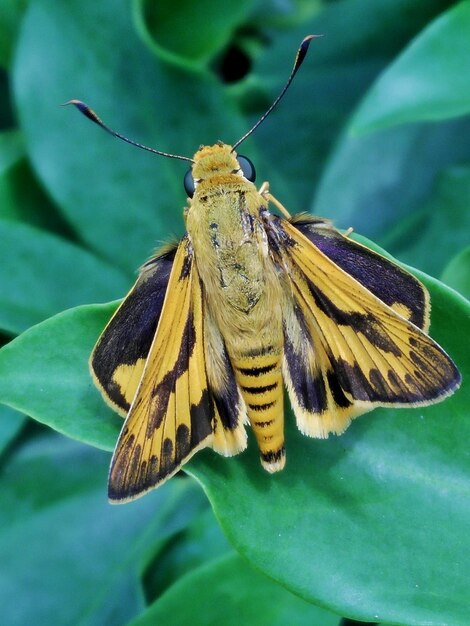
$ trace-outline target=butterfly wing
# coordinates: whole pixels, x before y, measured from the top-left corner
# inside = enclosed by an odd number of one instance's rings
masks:
[[[170,477],[198,450],[208,446],[225,455],[235,454],[246,446],[246,436],[243,424],[245,411],[221,337],[219,357],[207,357],[215,347],[216,329],[207,330],[204,295],[189,241],[185,236],[176,252],[157,328],[142,372],[140,381],[115,449],[110,469],[108,490],[110,501],[124,502],[144,494]]]
[[[175,473],[181,465],[197,450],[210,444],[212,437],[213,404],[208,387],[205,364],[203,333],[203,303],[200,283],[195,269],[188,239],[184,238],[177,250],[168,283],[167,294],[163,304],[157,329],[144,366],[139,385],[123,427],[112,460],[109,478],[109,497],[111,501],[126,501],[144,493]]]
[[[330,221],[319,218],[306,214],[300,214],[291,218],[291,223],[321,251],[337,265],[394,310],[417,326],[425,331],[429,329],[430,311],[429,294],[423,284],[415,277],[388,259],[363,245],[343,235],[333,227]]]
[[[138,279],[103,331],[94,349],[90,359],[90,367],[94,381],[109,405],[123,416],[127,414],[136,392],[159,320],[177,247],[175,245],[149,260],[142,268]]]
[[[460,376],[455,365],[442,349],[417,326],[408,320],[422,311],[421,326],[427,327],[426,296],[422,296],[421,303],[415,308],[408,302],[405,309],[394,294],[393,299],[399,306],[393,307],[385,290],[377,286],[380,276],[373,280],[364,273],[357,279],[335,262],[292,224],[274,217],[269,235],[275,260],[289,275],[292,292],[292,308],[286,312],[284,323],[285,342],[284,375],[299,428],[303,433],[323,438],[330,432],[340,433],[346,428],[352,418],[377,406],[427,405],[436,402],[450,394],[460,384]],[[381,256],[378,264],[367,267],[368,256],[360,248],[357,258],[372,273],[391,263]],[[392,270],[388,272],[401,278],[401,270]],[[355,250],[353,246],[349,253],[353,257]]]

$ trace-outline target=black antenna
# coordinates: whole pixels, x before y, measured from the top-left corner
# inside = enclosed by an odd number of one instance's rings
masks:
[[[308,50],[310,43],[312,39],[322,37],[322,35],[310,35],[305,37],[301,43],[297,52],[293,68],[289,77],[284,87],[281,92],[269,108],[249,131],[238,140],[233,146],[232,150],[233,150],[252,134],[257,127],[261,124],[277,105],[282,98],[289,87],[295,75],[303,62]]]
[[[190,158],[172,154],[157,150],[134,141],[115,131],[106,125],[90,107],[80,100],[73,99],[65,103],[62,106],[73,105],[84,115],[113,136],[141,149],[160,155],[167,157],[186,161],[194,163],[193,159]]]
[[[62,106],[73,105],[84,115],[114,137],[118,138],[129,144],[152,153],[167,157],[194,163],[194,159],[161,151],[141,144],[128,138],[107,126],[91,108],[83,102],[73,98]],[[241,137],[233,146],[232,151],[251,135],[257,127],[261,124],[277,105],[286,92],[298,70],[302,64],[307,53],[310,43],[312,39],[321,37],[323,35],[309,35],[303,39],[298,49],[292,71],[284,87],[281,92],[268,109],[250,130]]]

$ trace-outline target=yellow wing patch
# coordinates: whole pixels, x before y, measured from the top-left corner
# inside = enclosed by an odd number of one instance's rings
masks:
[[[137,391],[143,372],[145,365],[145,358],[139,358],[132,364],[124,364],[118,365],[112,374],[112,381],[119,389],[126,402],[130,405]]]

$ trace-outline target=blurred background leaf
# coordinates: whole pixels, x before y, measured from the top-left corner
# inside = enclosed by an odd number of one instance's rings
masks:
[[[235,553],[231,552],[227,556],[212,560],[183,577],[165,594],[137,619],[131,622],[132,626],[150,626],[161,623],[176,626],[189,623],[203,626],[221,624],[232,626],[247,624],[251,626],[283,626],[289,623],[299,626],[337,626],[338,617],[300,599],[253,569]],[[198,606],[202,609],[195,614],[194,606]]]
[[[459,294],[426,277],[432,296],[432,333],[457,361],[464,374],[464,388],[443,404],[422,410],[376,411],[356,422],[344,436],[324,442],[303,438],[288,419],[288,464],[284,474],[271,478],[261,471],[253,439],[244,455],[229,460],[204,451],[188,467],[199,483],[179,476],[141,501],[117,509],[106,504],[106,472],[111,451],[123,421],[106,407],[88,375],[87,359],[94,342],[117,304],[95,304],[124,296],[140,266],[161,242],[183,234],[183,164],[144,153],[116,141],[61,104],[73,97],[85,100],[111,126],[139,142],[190,157],[201,143],[234,142],[260,117],[283,86],[300,40],[309,33],[320,34],[284,102],[242,147],[257,165],[258,181],[269,180],[274,194],[293,212],[308,209],[372,238],[403,261],[437,276],[464,296],[470,297],[469,215],[470,179],[469,63],[470,3],[447,0],[247,0],[228,4],[106,0],[5,0],[0,11],[0,231],[1,251],[0,342],[8,344],[0,353],[0,466],[2,498],[0,533],[2,622],[10,624],[135,624],[227,621],[227,612],[248,624],[339,624],[342,615],[381,623],[468,626],[469,466],[466,444],[468,427],[468,304]]]
[[[445,268],[441,278],[444,282],[458,291],[468,299],[470,299],[470,246],[468,246],[451,259]]]
[[[67,308],[88,302],[114,299],[126,292],[130,285],[125,274],[108,263],[99,259],[82,248],[56,236],[25,224],[0,220],[0,235],[4,262],[0,267],[0,281],[3,287],[0,296],[0,328],[13,334],[18,333],[52,315]],[[30,285],[36,285],[35,298],[31,299]],[[80,268],[80,272],[75,272],[76,268]],[[47,250],[47,256],[43,253]]]
[[[470,57],[470,1],[464,0],[432,22],[403,52],[399,57],[383,74],[368,94],[355,116],[353,122],[353,129],[358,132],[378,129],[409,122],[446,119],[462,115],[470,112],[470,87],[466,74],[466,66],[463,62]]]
[[[185,526],[206,504],[202,495],[190,481],[176,481],[171,489],[162,489],[133,507],[109,507],[104,496],[102,484],[106,479],[108,460],[103,454],[55,436],[45,436],[25,443],[3,468],[2,499],[6,506],[1,511],[0,553],[2,562],[10,565],[0,573],[0,596],[2,604],[2,621],[12,626],[28,624],[123,624],[143,610],[146,603],[141,574],[147,560],[155,555],[175,533]],[[18,558],[18,548],[27,545],[27,549]],[[26,594],[28,601],[22,602]]]
[[[163,60],[179,62],[185,66],[197,65],[203,66],[223,48],[228,45],[237,28],[244,24],[255,0],[240,0],[235,3],[215,3],[211,0],[201,0],[195,3],[190,0],[179,0],[178,12],[174,10],[174,3],[170,0],[155,2],[151,0],[135,0],[137,24],[144,39]]]

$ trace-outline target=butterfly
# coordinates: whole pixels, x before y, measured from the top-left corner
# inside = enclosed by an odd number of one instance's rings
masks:
[[[299,430],[308,436],[322,438],[343,432],[354,418],[379,406],[408,407],[435,404],[451,394],[460,385],[460,375],[453,361],[428,334],[430,306],[428,291],[419,280],[391,261],[336,230],[328,219],[302,214],[292,217],[264,183],[258,191],[252,162],[235,151],[277,105],[301,65],[313,36],[302,41],[290,77],[279,96],[251,130],[232,146],[221,142],[200,148],[191,159],[161,152],[134,142],[106,126],[93,110],[79,100],[70,101],[85,115],[113,135],[146,150],[192,163],[184,181],[189,201],[185,211],[186,234],[179,243],[164,248],[143,265],[137,281],[99,337],[89,361],[94,381],[108,403],[126,418],[110,465],[109,498],[113,503],[131,500],[158,486],[177,472],[197,451],[208,446],[225,457],[240,453],[247,445],[246,424],[251,426],[257,441],[262,466],[269,472],[283,470],[286,457],[284,437],[284,395],[286,387]],[[280,214],[269,211],[272,204]]]

